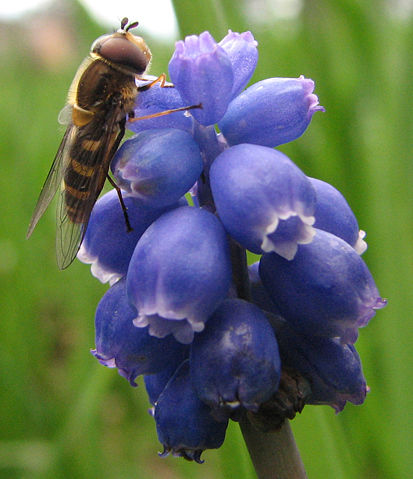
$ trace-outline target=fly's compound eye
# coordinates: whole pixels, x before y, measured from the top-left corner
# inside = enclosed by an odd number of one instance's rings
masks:
[[[132,73],[142,75],[145,71],[150,61],[151,55],[149,50],[142,39],[131,34],[115,34],[101,37],[94,42],[91,51],[112,63],[123,67]]]

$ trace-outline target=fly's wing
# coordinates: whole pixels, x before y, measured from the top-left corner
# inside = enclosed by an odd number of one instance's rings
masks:
[[[56,222],[57,226],[56,239],[56,255],[58,267],[62,270],[66,268],[72,263],[75,258],[86,231],[87,223],[83,222],[73,222],[68,216],[65,200],[64,183],[59,197],[58,204],[56,211]],[[73,206],[79,210],[81,208],[85,208],[85,205],[79,201],[79,204]],[[90,210],[87,214],[86,209],[83,214],[90,216],[90,213],[95,201],[94,201],[89,206]]]
[[[124,134],[124,122],[119,123],[120,105],[116,105],[107,115],[104,124],[96,125],[95,120],[85,127],[92,130],[98,128],[102,129],[102,135],[99,141],[99,146],[93,151],[85,149],[79,149],[76,160],[79,164],[88,165],[95,165],[93,174],[88,179],[87,188],[83,185],[71,184],[71,189],[77,190],[79,193],[89,191],[87,198],[83,198],[80,193],[77,199],[72,197],[70,206],[71,212],[69,216],[65,198],[65,187],[63,181],[57,209],[57,221],[56,252],[58,265],[61,270],[67,268],[75,258],[84,237],[93,207],[104,185],[108,172],[110,163]],[[72,218],[75,211],[75,220]]]
[[[69,125],[62,140],[52,165],[41,191],[27,231],[26,238],[29,238],[38,222],[46,210],[54,196],[61,182],[68,161],[67,152],[76,127],[72,125]]]

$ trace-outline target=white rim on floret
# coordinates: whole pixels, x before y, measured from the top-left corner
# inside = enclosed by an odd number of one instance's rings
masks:
[[[288,211],[286,212],[274,212],[274,216],[272,220],[264,230],[263,236],[263,240],[261,244],[261,249],[265,252],[275,252],[281,256],[288,260],[292,260],[297,252],[298,244],[306,244],[311,243],[315,234],[315,230],[312,225],[314,224],[315,220],[314,216],[307,216],[301,213],[294,211]],[[280,220],[286,220],[297,215],[301,221],[298,238],[288,241],[274,243],[270,237],[277,229]]]
[[[113,272],[109,271],[99,263],[97,256],[91,256],[87,251],[82,242],[82,244],[76,257],[83,263],[91,265],[91,274],[101,282],[103,283],[107,283],[111,286],[119,280],[123,275]]]

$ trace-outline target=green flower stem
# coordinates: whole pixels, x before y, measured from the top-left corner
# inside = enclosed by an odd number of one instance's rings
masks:
[[[275,432],[265,433],[256,429],[250,422],[245,415],[240,422],[240,427],[252,461],[257,475],[258,479],[306,479],[307,477],[305,470],[290,427],[289,421],[285,420],[283,424],[279,430]]]

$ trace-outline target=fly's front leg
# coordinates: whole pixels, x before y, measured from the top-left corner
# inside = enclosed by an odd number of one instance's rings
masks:
[[[128,215],[126,206],[124,202],[121,190],[116,183],[107,172],[106,177],[112,186],[113,186],[117,193],[122,210],[124,216],[126,227],[128,233],[133,231]],[[119,122],[119,132],[117,137],[111,149],[110,158],[113,158],[125,133],[125,128],[126,118]]]
[[[133,231],[133,229],[130,223],[129,216],[128,218],[127,208],[124,202],[124,201],[121,190],[120,189],[113,179],[111,178],[109,174],[107,174],[107,178],[116,191],[118,196],[124,217],[127,230],[128,233],[132,231]]]
[[[175,86],[172,84],[166,84],[166,76],[163,72],[161,75],[154,80],[147,84],[142,86],[138,87],[138,91],[140,92],[145,91],[149,89],[155,85],[155,84],[160,83],[160,87],[163,88],[172,88]]]

